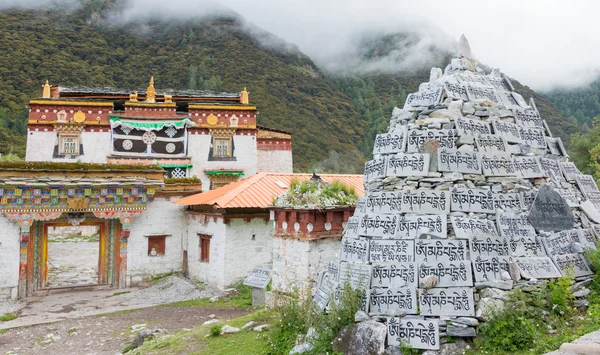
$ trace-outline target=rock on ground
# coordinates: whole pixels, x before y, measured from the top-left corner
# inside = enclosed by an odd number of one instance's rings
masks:
[[[385,340],[387,333],[387,327],[383,324],[371,320],[343,327],[334,340],[334,349],[348,355],[375,355],[382,354],[385,349]]]

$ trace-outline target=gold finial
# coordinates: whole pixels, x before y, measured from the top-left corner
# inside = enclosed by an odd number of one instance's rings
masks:
[[[152,75],[148,88],[146,90],[146,102],[153,103],[155,103],[156,92],[154,86],[154,80]]]
[[[137,102],[138,101],[137,99],[138,95],[138,91],[135,91],[129,95],[129,101]]]
[[[48,80],[46,80],[46,82],[43,86],[43,91],[42,98],[51,98],[51,94],[50,87]]]
[[[249,93],[246,89],[246,87],[244,87],[244,89],[240,94],[240,103],[243,104],[249,104]]]
[[[164,98],[164,103],[172,103],[172,95],[167,95],[166,92],[163,92]]]

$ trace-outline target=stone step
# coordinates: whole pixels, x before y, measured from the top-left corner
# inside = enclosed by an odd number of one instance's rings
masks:
[[[558,350],[568,354],[571,353],[579,355],[596,355],[600,354],[600,344],[596,343],[587,344],[575,343],[563,343]]]

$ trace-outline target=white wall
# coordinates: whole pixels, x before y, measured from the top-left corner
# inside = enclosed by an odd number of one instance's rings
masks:
[[[290,150],[258,150],[258,172],[270,172],[291,173],[293,172],[292,151]]]
[[[20,247],[19,241],[20,239],[20,229],[17,223],[9,220],[4,215],[0,214],[0,299],[7,298],[17,299],[17,293],[19,273]]]
[[[296,293],[303,294],[310,291],[319,271],[324,268],[327,263],[338,259],[340,243],[339,239],[324,239],[308,241],[289,238],[273,237],[273,290],[284,293]]]
[[[112,142],[111,141],[111,134],[108,128],[103,128],[104,132],[82,132],[81,137],[81,141],[83,145],[83,150],[84,154],[79,157],[80,162],[97,163],[107,163],[107,156],[110,155]]]
[[[25,160],[30,161],[52,161],[53,152],[56,141],[56,132],[51,131],[45,132],[42,131],[28,130],[27,136],[26,155]]]
[[[232,219],[227,227],[226,251],[225,272],[225,286],[233,285],[243,281],[254,267],[265,267],[270,269],[272,264],[272,239],[273,227],[272,222],[259,218],[254,218],[248,223],[241,219]],[[255,235],[255,240],[252,240],[252,235]]]
[[[150,276],[169,272],[182,270],[183,252],[183,242],[187,231],[185,206],[173,204],[171,201],[181,198],[181,196],[168,198],[157,197],[140,216],[136,217],[131,225],[131,230],[128,242],[127,269],[127,285],[135,284]],[[165,256],[148,256],[148,239],[149,235],[167,235],[165,243]]]
[[[80,136],[84,154],[75,159],[53,159],[54,148],[57,143],[57,133],[50,130],[46,132],[33,130],[28,132],[27,138],[26,161],[42,161],[73,162],[77,160],[82,162],[93,163],[107,163],[107,155],[109,155],[111,150],[111,132],[82,132]],[[109,128],[104,128],[105,131]]]
[[[188,254],[188,272],[190,278],[195,278],[201,281],[218,287],[222,289],[226,287],[224,270],[225,268],[226,242],[226,227],[221,218],[215,221],[211,218],[207,218],[204,224],[199,215],[189,213],[187,217],[188,229],[188,242],[187,246]],[[199,233],[212,236],[210,243],[210,255],[209,262],[200,262],[200,242]]]

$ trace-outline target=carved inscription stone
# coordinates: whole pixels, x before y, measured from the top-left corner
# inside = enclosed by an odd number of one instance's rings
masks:
[[[399,154],[391,156],[387,159],[386,170],[386,176],[404,177],[413,176],[424,176],[428,175],[429,171],[430,155],[422,153],[414,153],[412,154]]]
[[[419,297],[418,301],[420,311],[422,315],[449,316],[474,316],[474,298],[472,288],[462,287],[452,287],[448,288],[419,289],[418,292]]]
[[[585,194],[589,192],[598,192],[599,190],[593,176],[589,175],[575,175],[575,180],[581,192]]]
[[[473,256],[472,260],[475,279],[477,282],[494,281],[502,281],[502,272],[510,270],[508,264],[514,260],[510,257],[502,256]]]
[[[498,120],[492,120],[492,125],[495,134],[502,137],[506,139],[507,142],[512,143],[523,143],[523,140],[521,138],[519,130],[519,126],[511,122],[502,121]]]
[[[349,261],[366,262],[370,259],[368,257],[369,247],[369,241],[365,240],[352,239],[348,239],[344,238],[341,242],[341,251],[340,260],[345,261]]]
[[[518,212],[523,209],[523,204],[521,199],[521,195],[518,193],[493,193],[494,209],[496,210],[500,209],[508,211]]]
[[[409,314],[417,314],[417,296],[416,289],[408,287],[398,288],[399,289],[391,288],[374,288],[370,290],[370,294],[369,315],[384,315],[391,316],[404,313]]]
[[[364,179],[366,183],[374,180],[378,178],[385,178],[386,174],[387,159],[384,157],[379,157],[372,160],[366,162],[365,165]]]
[[[422,239],[420,240],[416,240],[415,247],[415,258],[418,263],[434,263],[436,264],[440,262],[444,263],[449,262],[463,261],[467,260],[467,239],[445,240],[428,240]]]
[[[414,254],[414,240],[371,240],[369,247],[369,262],[396,263],[406,263],[415,261]]]
[[[393,237],[397,228],[399,219],[399,215],[371,214],[366,214],[362,216],[359,228],[359,236],[379,237],[385,239],[389,239]]]
[[[533,128],[519,127],[519,134],[522,140],[533,148],[537,148],[544,149],[546,148],[546,142],[545,137],[544,130],[539,128]]]
[[[402,193],[399,191],[389,192],[385,191],[383,192],[374,192],[369,194],[365,199],[363,213],[376,213],[391,214],[400,213],[401,209],[402,197]]]
[[[458,83],[446,82],[444,85],[444,87],[448,96],[449,97],[453,99],[458,100],[468,101],[468,96],[466,88],[463,84]]]
[[[414,289],[417,287],[417,263],[396,263],[394,264],[373,264],[372,269],[373,271],[371,281],[371,288],[397,288],[408,287]]]
[[[438,320],[426,320],[417,318],[405,317],[402,318],[392,317],[388,319],[388,333],[387,337],[388,345],[399,346],[402,344],[407,344],[411,347],[417,349],[437,350],[440,348],[439,329]]]
[[[516,108],[513,110],[516,124],[525,127],[540,128],[544,129],[543,121],[538,112],[532,109],[526,109]]]
[[[452,197],[451,210],[454,211],[486,213],[495,213],[494,205],[493,194],[490,190],[458,188],[452,188]]]
[[[483,134],[491,134],[491,131],[489,123],[485,121],[472,119],[462,117],[458,117],[455,119],[455,123],[459,136],[477,136]]]
[[[343,261],[340,264],[340,272],[339,277],[340,285],[344,285],[348,283],[355,289],[370,289],[371,272],[372,266],[364,263],[347,262]]]
[[[571,231],[577,232],[575,234],[571,233],[571,237],[573,241],[578,243],[585,249],[597,249],[596,245],[597,241],[596,236],[592,228],[588,228],[584,229],[575,229]]]
[[[483,173],[487,176],[514,176],[516,174],[512,156],[507,153],[483,153],[482,156],[482,163]]]
[[[463,238],[470,239],[477,236],[482,237],[494,237],[498,236],[495,224],[491,221],[487,219],[477,219],[454,216],[451,219],[453,229],[457,238]]]
[[[573,228],[575,219],[570,207],[562,196],[558,192],[550,190],[545,184],[539,189],[528,215],[529,220],[536,230],[553,231],[559,231]]]
[[[377,134],[375,141],[373,155],[384,154],[401,153],[405,152],[406,146],[407,131],[404,125],[401,128],[393,132],[385,134]]]
[[[355,215],[349,218],[346,224],[343,237],[345,238],[354,239],[358,239],[359,235],[359,229],[361,217]]]
[[[571,248],[572,240],[570,231],[566,230],[555,233],[548,237],[542,239],[545,248],[548,255],[552,257],[559,255],[571,253]]]
[[[566,151],[563,144],[561,139],[558,137],[554,138],[550,137],[546,137],[547,146],[549,151],[550,151],[550,154],[560,156],[566,156]]]
[[[408,140],[407,151],[410,153],[418,152],[419,148],[429,139],[433,139],[439,142],[439,148],[455,149],[454,137],[455,139],[454,130],[409,130],[408,135]]]
[[[581,173],[578,168],[577,168],[573,162],[560,162],[559,164],[564,176],[567,181],[575,181],[575,177],[579,175],[581,175]]]
[[[442,214],[446,214],[450,212],[450,192],[441,190],[408,190],[404,192],[402,197],[401,212],[408,213],[423,213]]]
[[[467,89],[468,95],[470,100],[475,100],[488,99],[497,104],[501,104],[503,103],[496,91],[493,87],[487,87],[476,85],[467,85]]]
[[[397,231],[395,236],[396,238],[411,239],[417,238],[423,234],[430,234],[442,238],[447,238],[447,215],[404,215],[399,218]]]
[[[426,106],[433,105],[439,102],[443,92],[443,87],[430,87],[421,89],[416,93],[412,93],[408,95],[405,104],[404,108],[422,106]]]
[[[363,214],[366,212],[365,209],[366,204],[367,200],[367,196],[360,196],[357,201],[357,203],[355,209],[355,215],[359,214]]]
[[[532,191],[524,191],[520,193],[523,204],[526,209],[530,209],[536,197],[536,192]]]
[[[478,152],[470,152],[451,149],[440,148],[437,153],[438,163],[438,171],[447,172],[455,172],[473,174],[481,174],[481,158]]]
[[[534,278],[538,279],[555,278],[561,277],[561,274],[552,261],[549,257],[521,257],[515,259],[523,277],[527,279]]]
[[[437,263],[433,262],[429,263],[424,262],[419,264],[419,281],[430,275],[435,275],[437,278],[437,287],[468,286],[473,286],[471,261],[461,261],[451,262],[447,262],[441,262]]]
[[[515,172],[517,177],[526,178],[535,178],[544,177],[545,173],[537,157],[533,156],[534,157],[525,156],[521,157],[515,156],[514,159],[514,166]]]
[[[565,189],[562,189],[556,188],[555,191],[560,194],[570,207],[578,207],[579,205],[579,200],[581,196],[581,195],[577,193],[574,189],[569,188]],[[592,193],[588,193],[587,197],[593,202],[591,203],[597,204],[595,203],[590,198],[590,194]],[[598,203],[600,203],[600,195],[598,195],[599,199],[598,198]]]
[[[586,192],[585,195],[588,201],[590,201],[596,208],[600,208],[600,192]]]
[[[510,257],[512,254],[509,241],[509,237],[503,237],[497,236],[493,237],[489,236],[473,236],[470,240],[469,244],[471,252],[471,259],[478,257],[486,258],[489,257],[495,257],[499,256],[506,257]]]
[[[527,215],[523,213],[500,212],[496,214],[497,218],[497,225],[501,236],[516,237],[516,238],[529,236],[533,236],[536,234],[534,228],[529,221]]]
[[[508,144],[506,138],[501,136],[491,135],[481,135],[476,137],[475,138],[475,143],[479,152],[488,153],[508,153]]]
[[[575,254],[571,254],[557,255],[553,257],[554,262],[560,271],[563,276],[567,276],[572,269],[573,277],[579,277],[583,276],[592,275],[593,273],[589,267],[585,259],[581,253],[577,253]]]
[[[539,159],[542,169],[544,170],[545,176],[553,179],[557,181],[566,181],[564,177],[558,161],[550,159],[544,158]]]

